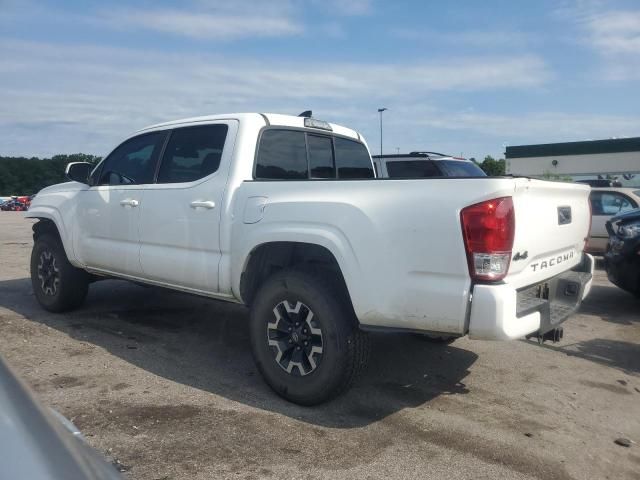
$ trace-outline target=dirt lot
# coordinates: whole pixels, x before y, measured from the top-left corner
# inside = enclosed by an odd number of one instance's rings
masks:
[[[70,418],[85,434],[92,445],[122,466],[130,479],[269,478],[369,478],[640,479],[640,301],[610,285],[602,271],[598,271],[594,290],[579,314],[565,324],[565,340],[541,347],[530,341],[490,343],[461,339],[449,346],[435,346],[409,335],[373,335],[373,354],[367,374],[346,396],[319,408],[299,408],[278,398],[267,388],[254,367],[249,349],[246,310],[242,307],[117,281],[105,281],[92,285],[85,307],[68,315],[47,314],[36,304],[27,274],[31,244],[30,223],[18,213],[2,212],[0,216],[0,353],[35,390],[41,400]],[[627,449],[613,443],[620,436],[636,441]]]

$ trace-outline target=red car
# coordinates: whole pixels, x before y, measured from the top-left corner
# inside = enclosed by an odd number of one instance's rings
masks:
[[[21,196],[19,197],[14,197],[2,204],[0,208],[3,211],[24,211],[28,210],[29,206],[30,206],[31,200],[29,196]]]

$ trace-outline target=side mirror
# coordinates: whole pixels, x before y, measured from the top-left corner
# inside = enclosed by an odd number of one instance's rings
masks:
[[[66,177],[70,180],[78,182],[85,184],[88,184],[89,175],[94,166],[90,163],[86,162],[72,162],[67,165],[65,172]]]

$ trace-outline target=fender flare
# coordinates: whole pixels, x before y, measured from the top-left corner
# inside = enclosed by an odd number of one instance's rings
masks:
[[[39,220],[47,220],[52,222],[56,228],[68,260],[75,266],[81,266],[77,261],[72,247],[71,240],[66,229],[65,230],[64,222],[60,213],[58,210],[52,207],[44,206],[38,206],[32,208],[25,213],[25,218],[31,218]]]
[[[232,250],[231,288],[233,294],[236,298],[241,299],[240,290],[241,276],[247,267],[252,253],[261,246],[276,242],[290,242],[317,245],[324,248],[332,254],[340,269],[349,293],[354,308],[358,314],[357,306],[364,293],[359,291],[356,279],[361,277],[361,269],[355,251],[345,235],[333,226],[314,224],[302,225],[298,224],[295,229],[287,228],[278,228],[276,224],[254,229],[243,236],[241,245],[236,244],[236,248]]]

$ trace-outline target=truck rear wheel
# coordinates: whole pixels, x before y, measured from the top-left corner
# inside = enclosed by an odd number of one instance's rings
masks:
[[[303,405],[315,405],[329,400],[344,392],[364,369],[369,352],[367,335],[359,330],[351,308],[345,303],[344,297],[326,277],[288,269],[277,273],[268,279],[258,292],[251,309],[250,330],[251,344],[256,365],[270,387],[277,393],[289,401]]]
[[[67,258],[63,247],[58,237],[49,233],[37,236],[32,252],[30,265],[32,286],[35,296],[42,307],[51,312],[61,312],[73,309],[82,304],[88,292],[89,276],[85,271],[77,268],[70,264]]]

